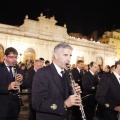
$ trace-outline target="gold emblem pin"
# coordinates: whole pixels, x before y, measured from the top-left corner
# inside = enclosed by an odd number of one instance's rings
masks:
[[[108,109],[110,106],[109,104],[105,104],[105,105]]]
[[[52,104],[50,107],[51,109],[56,110],[57,109],[57,105],[56,104]]]
[[[95,89],[95,87],[92,87],[92,89]]]

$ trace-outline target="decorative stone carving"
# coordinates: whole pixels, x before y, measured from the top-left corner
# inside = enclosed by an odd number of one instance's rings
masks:
[[[65,29],[66,28],[66,24],[64,24]]]
[[[43,14],[43,13],[41,13],[40,15],[42,18]]]
[[[25,19],[28,19],[28,15],[27,16],[26,14]]]

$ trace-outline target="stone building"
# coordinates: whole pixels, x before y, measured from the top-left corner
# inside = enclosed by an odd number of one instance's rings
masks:
[[[118,30],[111,31],[107,31],[103,34],[101,39],[99,39],[99,42],[106,44],[108,44],[116,47],[116,56],[119,60],[120,58],[120,29],[116,29]]]
[[[64,27],[56,25],[55,25],[57,21],[52,17],[49,19],[44,17],[42,13],[39,18],[38,16],[38,21],[30,20],[27,15],[26,17],[25,17],[23,25],[22,25],[18,27],[9,25],[1,24],[0,25],[0,61],[4,60],[3,59],[4,54],[3,54],[5,49],[10,46],[14,47],[18,50],[19,54],[18,62],[21,61],[25,63],[34,61],[34,60],[39,58],[42,57],[46,60],[50,60],[52,63],[53,55],[53,49],[55,45],[61,42],[65,42],[70,44],[74,49],[73,51],[73,55],[71,60],[71,64],[77,63],[75,62],[79,59],[80,59],[84,60],[85,64],[89,64],[92,61],[97,61],[99,64],[104,65],[108,64],[110,65],[114,64],[114,60],[116,56],[116,48],[110,45],[104,44],[102,44],[98,42],[93,41],[89,41],[85,39],[83,39],[71,37],[67,34],[67,29],[65,24]]]

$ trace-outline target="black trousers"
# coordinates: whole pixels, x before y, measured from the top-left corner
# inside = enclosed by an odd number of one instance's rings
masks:
[[[29,104],[29,116],[28,120],[36,120],[36,111],[33,109],[32,104]]]
[[[104,108],[103,111],[103,120],[118,120],[117,115],[118,113],[114,111]]]
[[[0,120],[18,120],[18,118],[0,118]]]

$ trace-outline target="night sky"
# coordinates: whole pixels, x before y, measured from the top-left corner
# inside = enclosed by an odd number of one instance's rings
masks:
[[[0,23],[1,23],[18,26],[22,25],[26,14],[29,16],[29,19],[37,20],[37,17],[40,16],[41,11],[45,16],[49,17],[48,18],[53,16],[54,15],[56,20],[58,21],[57,24],[58,25],[62,26],[65,24],[67,25],[68,33],[73,32],[77,32],[82,34],[86,36],[89,36],[92,32],[97,30],[99,36],[103,34],[104,31],[108,30],[108,31],[116,29],[120,29],[120,4],[116,2],[116,0],[112,1],[114,0],[1,0],[0,3]]]

